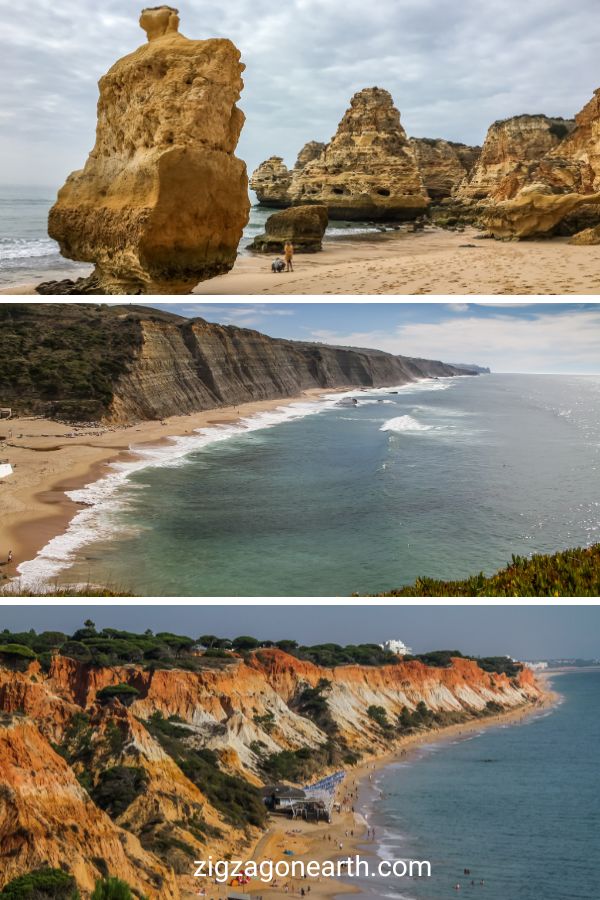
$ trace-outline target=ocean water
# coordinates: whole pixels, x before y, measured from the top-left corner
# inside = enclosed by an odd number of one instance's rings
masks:
[[[430,860],[432,868],[432,878],[383,879],[379,876],[354,881],[369,899],[440,900],[456,896],[503,900],[596,900],[600,895],[600,856],[598,849],[600,822],[600,670],[553,675],[553,687],[564,697],[560,705],[520,724],[495,727],[463,740],[429,745],[405,762],[380,771],[362,800],[370,824],[375,827],[375,842],[364,846],[382,859]],[[465,867],[471,870],[470,877],[463,874]]]
[[[91,267],[61,257],[57,243],[49,238],[47,232],[48,213],[56,198],[56,189],[49,187],[0,186],[0,288],[24,285],[49,276],[56,278],[72,278],[87,274]],[[263,232],[265,221],[274,211],[255,205],[251,209],[250,219],[240,244],[240,252],[244,254],[255,236]],[[326,235],[328,239],[377,233],[382,229],[369,223],[335,222],[330,227]]]
[[[134,462],[113,466],[105,479],[69,495],[83,505],[66,533],[52,540],[37,558],[19,566],[26,582],[48,580],[109,582],[143,595],[263,596],[332,596],[379,592],[411,582],[420,575],[457,579],[481,571],[489,573],[506,564],[513,553],[549,552],[598,541],[600,532],[600,376],[489,375],[424,381],[400,388],[348,393],[359,400],[356,407],[334,394],[323,400],[290,404],[231,426],[214,426],[147,450]]]

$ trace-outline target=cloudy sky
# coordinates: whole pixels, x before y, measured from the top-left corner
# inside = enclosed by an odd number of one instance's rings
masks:
[[[238,152],[251,168],[274,153],[293,161],[298,150],[308,139],[329,140],[354,91],[375,84],[391,90],[409,134],[479,143],[493,120],[524,112],[571,116],[581,108],[599,85],[600,19],[596,0],[461,0],[460,4],[441,0],[293,0],[278,4],[267,0],[180,0],[182,32],[192,38],[230,37],[240,49],[247,67],[242,106],[248,117]],[[0,125],[2,132],[0,183],[60,186],[68,172],[81,166],[94,142],[97,80],[117,58],[135,49],[144,39],[137,22],[142,3],[137,0],[0,0],[3,12],[0,39]]]
[[[391,353],[487,366],[496,372],[541,373],[600,373],[600,304],[586,303],[429,303],[322,303],[305,300],[300,303],[162,303],[150,305],[190,317],[201,316],[209,321],[254,328],[275,337],[381,349]]]
[[[241,634],[248,634],[264,640],[294,639],[307,644],[330,642],[342,643],[382,642],[390,638],[400,638],[417,652],[439,649],[456,649],[476,655],[509,655],[523,659],[571,657],[596,658],[600,655],[600,608],[571,606],[555,607],[486,607],[371,606],[367,609],[355,607],[278,607],[248,605],[236,607],[134,607],[106,606],[102,607],[86,607],[84,611],[75,607],[9,607],[0,611],[0,630],[62,630],[70,634],[90,617],[98,628],[113,627],[128,630],[152,629],[174,631],[196,637],[208,633],[233,638]]]

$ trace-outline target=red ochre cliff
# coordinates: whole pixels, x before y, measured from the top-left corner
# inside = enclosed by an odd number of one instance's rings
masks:
[[[173,900],[193,895],[192,862],[202,856],[248,851],[260,835],[259,826],[232,820],[195,783],[181,753],[198,748],[217,759],[220,777],[240,776],[252,786],[264,783],[260,757],[285,750],[320,749],[330,737],[314,720],[298,713],[300,696],[327,681],[327,708],[336,728],[336,737],[348,751],[366,758],[389,754],[397,740],[396,732],[385,734],[368,713],[369,707],[382,706],[392,724],[405,706],[411,711],[422,701],[431,711],[468,719],[484,712],[487,704],[506,711],[538,703],[544,695],[531,670],[524,669],[515,677],[485,672],[473,660],[456,658],[448,668],[432,668],[416,660],[380,667],[346,666],[323,668],[271,648],[239,658],[212,661],[198,671],[178,669],[145,669],[139,666],[94,667],[55,654],[47,672],[35,661],[22,671],[0,666],[0,887],[20,875],[43,866],[67,866],[88,898],[95,882],[107,870],[149,897]],[[143,786],[122,807],[105,811],[92,799],[116,767],[143,777]],[[126,684],[137,690],[129,704],[97,696],[104,688]],[[153,724],[159,719],[180,733],[177,752],[158,738]],[[314,777],[327,771],[325,763]]]

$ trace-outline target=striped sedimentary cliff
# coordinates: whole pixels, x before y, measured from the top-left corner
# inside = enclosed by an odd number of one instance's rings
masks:
[[[544,696],[530,669],[521,669],[514,677],[481,670],[476,661],[455,657],[447,668],[434,668],[415,660],[380,667],[351,665],[326,668],[296,658],[276,649],[263,649],[242,657],[196,659],[196,670],[90,665],[56,654],[45,671],[36,660],[19,671],[0,664],[0,887],[19,875],[45,865],[69,867],[86,897],[104,870],[125,880],[148,897],[175,900],[193,889],[190,861],[210,851],[218,855],[249,848],[260,833],[260,823],[253,818],[252,804],[246,792],[247,821],[234,821],[207,791],[213,778],[237,779],[233,789],[251,792],[264,781],[264,758],[286,751],[308,751],[315,777],[341,765],[329,757],[333,743],[355,759],[375,757],[389,752],[403,737],[395,724],[403,709],[414,711],[421,702],[432,712],[458,722],[483,715],[492,705],[495,712],[532,707]],[[326,717],[311,716],[301,704],[307,690],[325,687]],[[122,786],[106,803],[106,788],[114,774],[136,778],[143,786],[125,797]],[[195,754],[208,754],[215,767],[204,789],[194,768]],[[107,699],[102,690],[119,685],[134,689],[131,700]],[[384,731],[368,710],[383,708],[391,727]]]

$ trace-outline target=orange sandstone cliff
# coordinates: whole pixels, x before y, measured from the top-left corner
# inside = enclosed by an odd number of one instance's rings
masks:
[[[22,672],[0,666],[0,885],[41,866],[66,866],[73,873],[84,897],[88,897],[96,879],[108,871],[150,898],[184,898],[193,895],[193,861],[209,854],[249,851],[262,830],[251,803],[263,807],[255,788],[265,782],[264,758],[288,750],[312,749],[310,779],[344,765],[344,756],[331,757],[333,743],[355,759],[390,753],[399,738],[398,730],[384,731],[368,713],[369,707],[381,706],[393,724],[405,707],[413,711],[420,702],[452,721],[477,717],[490,708],[506,711],[538,703],[544,695],[531,670],[522,669],[516,677],[482,671],[474,660],[454,659],[448,668],[431,668],[416,660],[380,667],[350,665],[326,669],[270,648],[239,658],[197,661],[198,669],[145,669],[137,665],[97,667],[55,654],[47,672],[35,661]],[[239,796],[240,786],[246,785],[247,820],[236,819],[211,791],[215,779]],[[326,684],[327,721],[301,711],[306,690]],[[127,684],[136,691],[127,703],[101,695],[104,688]],[[207,783],[198,778],[198,765],[209,765],[215,765]],[[112,783],[121,786],[107,802],[106,787]],[[118,778],[135,779],[140,787],[128,793],[129,785]],[[318,755],[327,745],[330,755]]]

